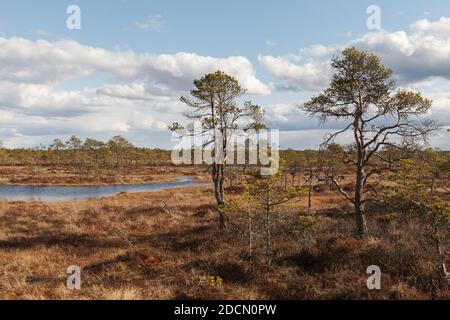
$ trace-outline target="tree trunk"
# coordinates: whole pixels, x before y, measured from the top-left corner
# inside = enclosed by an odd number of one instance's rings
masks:
[[[312,208],[312,183],[310,182],[308,189],[308,213],[310,213]]]
[[[364,205],[362,197],[364,189],[363,182],[364,178],[364,170],[360,165],[357,168],[356,180],[355,193],[355,199],[354,204],[356,217],[357,227],[357,233],[359,237],[364,238],[368,237],[368,232],[366,218],[364,209]]]
[[[224,204],[225,203],[224,196],[224,186],[223,165],[213,164],[212,169],[212,177],[214,185],[214,189],[216,201],[218,207],[219,213],[219,228],[222,230],[227,228],[226,218],[224,214],[221,210],[221,208]]]
[[[365,168],[365,162],[367,155],[367,150],[365,145],[365,141],[363,133],[364,132],[363,109],[363,104],[360,97],[359,104],[357,114],[354,125],[354,132],[357,149],[356,174],[354,204],[356,217],[357,231],[357,235],[361,238],[368,238],[368,232],[365,213],[364,208],[364,201],[363,197],[365,186],[366,181]]]
[[[356,217],[357,221],[357,228],[358,236],[361,238],[367,238],[368,236],[368,231],[367,227],[366,216],[363,208],[362,207],[362,206],[359,207],[355,204]]]

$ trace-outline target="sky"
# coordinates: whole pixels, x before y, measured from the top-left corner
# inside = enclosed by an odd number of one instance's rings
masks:
[[[72,135],[106,140],[119,133],[138,146],[170,148],[174,143],[166,125],[176,121],[181,122],[186,108],[178,99],[192,90],[192,81],[207,73],[221,70],[236,77],[248,93],[242,100],[250,100],[262,106],[266,113],[265,120],[271,128],[280,130],[282,148],[317,148],[326,133],[339,129],[339,123],[330,123],[323,126],[303,113],[298,106],[326,88],[332,74],[329,59],[350,45],[379,54],[385,64],[393,69],[398,87],[421,92],[433,101],[433,106],[427,117],[437,120],[445,128],[450,127],[450,5],[449,0],[409,1],[365,1],[357,0],[335,1],[284,1],[230,0],[226,1],[198,0],[118,0],[72,1],[51,0],[29,1],[20,0],[10,1],[0,0],[0,138],[6,147],[28,147],[50,144],[54,138],[68,139]],[[81,10],[80,29],[67,29],[67,7],[77,5]],[[441,129],[431,140],[432,146],[450,151],[449,132]],[[373,12],[366,12],[372,4],[380,8],[380,29],[368,28],[367,21]]]

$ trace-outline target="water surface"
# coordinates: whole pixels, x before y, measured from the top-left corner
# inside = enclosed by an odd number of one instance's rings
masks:
[[[173,182],[169,182],[133,185],[120,185],[98,186],[36,186],[0,185],[0,199],[9,200],[27,200],[50,201],[62,201],[75,200],[96,199],[109,196],[113,196],[121,192],[149,192],[195,185],[204,185],[208,183],[194,182],[194,179],[186,178]]]

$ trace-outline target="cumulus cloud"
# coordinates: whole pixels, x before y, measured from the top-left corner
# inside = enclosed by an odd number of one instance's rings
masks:
[[[0,108],[4,110],[12,110],[16,112],[31,115],[70,117],[80,114],[93,112],[101,108],[110,106],[119,101],[113,101],[111,97],[96,94],[95,90],[87,89],[79,91],[66,91],[58,90],[51,86],[47,85],[24,83],[16,83],[5,81],[0,81]],[[131,105],[125,99],[121,104]]]
[[[425,80],[431,77],[439,77],[450,80],[450,18],[443,17],[438,20],[433,22],[426,20],[420,20],[411,25],[411,33],[407,34],[405,31],[391,32],[382,31],[377,33],[370,33],[352,42],[352,45],[377,53],[381,56],[385,64],[391,67],[394,71],[400,83],[405,84],[412,83]]]
[[[48,85],[0,82],[0,125],[0,137],[9,146],[17,146],[21,140],[25,144],[40,138],[47,143],[57,136],[65,136],[74,134],[86,137],[107,138],[117,134],[133,135],[138,131],[145,136],[151,136],[153,132],[167,131],[167,124],[175,120],[182,109],[181,103],[176,99],[151,95],[146,92],[143,84],[117,85],[108,85],[98,88],[68,91],[57,89]]]
[[[450,95],[448,88],[450,77],[450,18],[442,18],[435,21],[421,20],[411,25],[408,31],[370,33],[334,46],[317,45],[301,49],[296,53],[283,56],[260,55],[258,59],[263,68],[275,79],[269,86],[258,79],[255,69],[250,60],[243,56],[225,57],[211,57],[190,53],[163,54],[139,53],[129,50],[110,50],[84,45],[72,40],[50,41],[0,37],[0,137],[9,146],[37,145],[51,141],[57,135],[64,139],[72,134],[101,139],[106,139],[120,132],[137,144],[165,147],[170,146],[170,134],[166,129],[169,122],[180,121],[184,107],[178,98],[192,88],[192,80],[206,73],[221,70],[236,77],[249,94],[256,96],[266,96],[278,90],[308,91],[300,95],[304,98],[324,88],[329,82],[332,71],[329,65],[329,58],[348,46],[354,46],[377,53],[382,57],[384,63],[394,70],[399,84],[403,87],[424,92],[426,96],[434,100],[430,116],[445,125],[450,125],[449,115]],[[315,146],[321,143],[324,134],[342,126],[338,123],[327,123],[326,127],[318,129],[318,122],[304,114],[297,106],[300,102],[283,92],[277,104],[273,96],[268,99],[273,104],[262,103],[266,111],[266,120],[271,128],[283,129],[282,140],[295,147]],[[435,141],[440,146],[448,146],[448,133],[444,132]],[[84,84],[84,88],[70,88],[75,84]],[[147,18],[148,30],[151,24]]]
[[[450,126],[450,93],[448,89],[450,81],[450,18],[443,17],[435,21],[421,20],[412,24],[408,33],[404,31],[391,32],[383,31],[364,35],[356,39],[340,45],[330,46],[317,45],[301,49],[296,53],[278,57],[270,56],[260,56],[259,60],[264,69],[278,80],[273,87],[279,90],[310,91],[300,95],[304,99],[324,89],[331,79],[332,71],[329,66],[331,57],[338,54],[346,47],[353,46],[376,53],[381,56],[384,64],[392,68],[397,82],[401,88],[416,91],[420,91],[427,97],[433,100],[433,107],[425,117],[435,120],[443,126]],[[268,105],[266,109],[266,120],[271,128],[275,128],[290,132],[285,134],[286,139],[293,139],[296,133],[318,143],[321,139],[317,137],[319,122],[315,119],[311,119],[298,108],[299,103],[284,103]],[[432,139],[433,145],[448,148],[448,136],[445,132]],[[343,123],[335,122],[329,122],[319,132],[329,132],[342,128]]]
[[[10,38],[0,37],[0,103],[2,128],[0,134],[9,144],[14,145],[21,141],[25,143],[36,140],[29,137],[64,134],[95,135],[125,133],[135,136],[138,131],[145,135],[148,130],[153,132],[166,131],[168,123],[180,120],[183,108],[178,97],[187,93],[192,87],[192,81],[206,73],[221,70],[236,77],[249,94],[261,96],[270,94],[270,88],[257,78],[252,64],[247,58],[239,56],[221,58],[204,56],[182,52],[175,54],[139,54],[132,51],[109,50],[84,45],[72,40],[64,40],[53,42],[42,40],[34,41],[16,37]],[[101,85],[79,89],[67,89],[67,84],[72,85],[76,83],[89,85],[90,81],[84,80],[93,80]]]
[[[302,65],[296,64],[283,57],[263,56],[259,56],[259,61],[270,74],[275,77],[285,81],[284,83],[275,85],[275,87],[279,89],[298,90],[318,90],[325,86],[328,83],[330,74],[330,69],[329,64],[325,63],[320,64],[316,63],[307,63]]]
[[[148,101],[152,101],[167,102],[172,101],[171,94],[166,88],[158,88],[157,86],[153,86],[147,85],[143,83],[134,83],[130,84],[108,84],[96,90],[96,94],[102,96],[106,96],[114,98]]]
[[[307,63],[302,65],[296,64],[283,57],[259,56],[258,60],[263,66],[272,76],[285,80],[284,84],[278,85],[279,90],[283,88],[289,89],[317,90],[325,86],[329,80],[330,70],[328,64]]]
[[[444,92],[427,94],[427,98],[428,97],[433,100],[433,107],[430,111],[430,117],[434,119],[439,123],[444,126],[450,126],[450,91]]]
[[[298,53],[279,57],[267,56],[260,56],[259,60],[267,72],[283,82],[277,87],[294,88],[308,90],[317,90],[326,86],[330,79],[331,72],[327,67],[330,57],[336,54],[344,48],[351,46],[370,51],[380,55],[386,65],[392,68],[399,83],[404,85],[437,77],[450,80],[450,18],[443,17],[436,21],[422,20],[416,22],[410,26],[410,32],[401,31],[391,32],[386,31],[372,32],[356,39],[340,45],[330,47],[318,45],[302,49]]]
[[[106,139],[118,134],[122,134],[126,136],[134,135],[139,131],[143,137],[148,139],[147,145],[152,145],[152,134],[156,132],[165,132],[170,136],[169,132],[167,132],[167,121],[170,121],[170,115],[160,112],[153,112],[149,114],[144,106],[134,106],[129,108],[107,109],[100,111],[95,111],[89,114],[77,114],[70,117],[50,117],[46,115],[33,115],[20,113],[13,111],[5,110],[0,113],[0,134],[2,139],[6,142],[8,146],[20,146],[20,141],[28,145],[28,141],[37,141],[47,143],[56,137],[61,137],[66,138],[73,134],[83,137],[90,137]]]
[[[327,129],[313,129],[309,130],[300,130],[280,132],[280,147],[284,149],[290,148],[295,149],[318,149],[323,142],[326,135],[334,131]],[[447,131],[450,127],[446,127],[434,134],[430,139],[430,145],[441,150],[449,150],[448,141],[450,137],[450,133]],[[350,132],[337,137],[336,141],[334,142],[346,145],[352,138]]]
[[[270,104],[265,107],[265,118],[264,120],[270,129],[277,129],[281,131],[315,130],[319,128],[322,130],[332,130],[345,128],[345,124],[341,121],[329,121],[322,125],[320,123],[317,119],[312,117],[304,112],[301,108],[302,102],[296,103],[286,103]]]
[[[299,54],[297,55],[293,55],[292,57],[294,60],[296,57],[298,61],[305,60],[312,62],[317,60],[324,59],[328,60],[329,57],[339,52],[339,47],[330,47],[322,45],[313,45],[313,46],[306,48],[300,49]]]
[[[131,51],[112,51],[83,45],[75,41],[67,40],[52,42],[42,40],[34,41],[21,38],[6,38],[0,37],[0,79],[15,82],[43,84],[57,84],[72,79],[92,76],[101,73],[110,75],[121,81],[144,81],[158,84],[176,91],[185,90],[191,86],[192,80],[206,73],[221,70],[236,77],[250,94],[261,95],[266,95],[270,93],[269,87],[256,78],[255,71],[251,63],[247,58],[240,56],[221,58],[202,56],[196,54],[181,52],[173,55],[165,54],[156,55],[152,54],[138,54]]]
[[[279,90],[285,90],[300,91],[298,90],[315,91],[320,90],[328,84],[332,71],[330,66],[329,59],[333,54],[339,53],[339,47],[329,47],[322,45],[315,45],[310,47],[301,49],[297,54],[289,54],[285,56],[280,56],[276,57],[268,55],[261,55],[257,58],[265,70],[270,74],[283,82],[279,83],[272,83],[272,87]]]
[[[312,59],[307,60],[303,57],[307,50],[308,52],[312,51],[304,49],[301,56],[292,54],[284,56],[259,55],[258,59],[263,68],[272,76],[279,80],[271,84],[275,90],[310,91],[318,91],[325,87],[329,82],[332,72],[330,65],[328,60],[324,61],[320,61]]]

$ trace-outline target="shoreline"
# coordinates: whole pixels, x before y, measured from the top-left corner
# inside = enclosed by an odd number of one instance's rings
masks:
[[[57,199],[53,200],[33,199],[12,199],[0,198],[0,203],[5,203],[10,204],[17,203],[32,204],[30,203],[47,204],[62,204],[79,203],[77,204],[102,201],[119,200],[118,198],[124,196],[128,198],[133,198],[137,195],[142,195],[155,194],[159,193],[163,194],[171,190],[183,190],[187,191],[192,188],[202,187],[202,188],[211,186],[211,184],[204,182],[205,183],[199,182],[199,184],[193,184],[169,186],[163,187],[157,190],[135,191],[119,191],[113,194],[100,197],[85,198],[75,199]]]
[[[181,180],[185,179],[189,179],[193,182],[206,182],[204,178],[196,176],[197,177],[178,177],[168,178],[159,180],[144,182],[145,181],[137,182],[127,182],[101,183],[94,182],[66,183],[60,183],[62,184],[54,183],[32,183],[21,182],[17,183],[7,182],[0,182],[0,186],[12,186],[35,187],[97,187],[120,186],[139,186],[155,184],[168,183],[175,183]]]
[[[0,185],[11,186],[49,186],[70,187],[83,186],[81,187],[95,186],[99,187],[106,186],[119,186],[142,185],[161,183],[168,183],[177,182],[181,177],[191,179],[195,182],[201,182],[210,181],[209,177],[204,173],[198,171],[198,168],[192,167],[186,167],[174,168],[166,166],[158,167],[141,167],[124,169],[120,168],[112,171],[104,172],[78,172],[76,168],[36,166],[35,172],[26,167],[9,167],[0,165]]]

